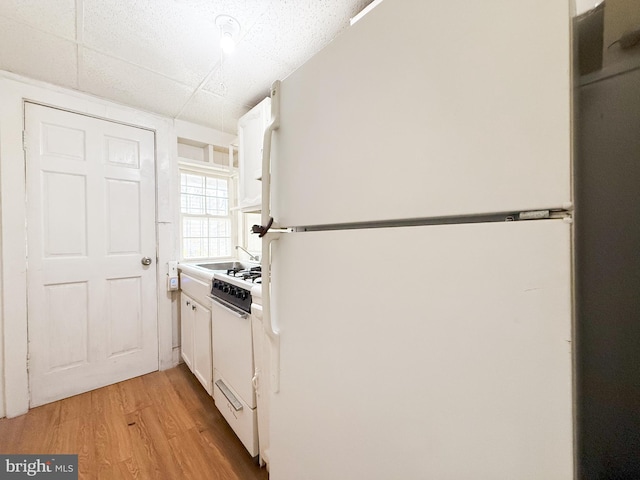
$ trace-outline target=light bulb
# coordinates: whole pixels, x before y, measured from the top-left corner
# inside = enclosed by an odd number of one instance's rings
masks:
[[[220,15],[215,18],[215,23],[220,32],[220,46],[224,54],[229,54],[234,51],[236,42],[239,37],[240,29],[240,25],[238,21],[229,15]]]
[[[232,53],[235,49],[235,42],[231,34],[227,32],[224,32],[221,37],[220,44],[221,47],[224,53],[228,54]]]

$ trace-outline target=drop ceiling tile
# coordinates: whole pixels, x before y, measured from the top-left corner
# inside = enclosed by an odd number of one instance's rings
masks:
[[[237,123],[240,117],[250,110],[248,107],[231,103],[213,94],[206,91],[199,91],[191,100],[179,117],[182,120],[210,127],[225,132],[233,134],[237,134]]]
[[[70,88],[77,88],[77,52],[75,43],[60,38],[6,18],[0,16],[0,69],[5,70],[58,85]]]
[[[122,59],[162,74],[186,85],[194,87],[198,86],[218,61],[220,54],[218,42],[218,31],[214,24],[214,19],[204,16],[197,10],[172,0],[138,0],[133,6],[130,0],[112,0],[107,4],[102,0],[84,0],[84,45],[93,49]]]
[[[83,48],[79,74],[79,86],[81,90],[121,103],[167,116],[174,117],[188,100],[192,92],[190,88],[160,75],[111,57]]]
[[[242,40],[256,46],[269,57],[288,64],[296,68],[321,49],[340,33],[349,26],[349,20],[369,4],[372,0],[327,0],[320,2],[316,0],[301,0],[294,3],[276,0],[272,2],[268,8]]]
[[[185,107],[181,118],[235,133],[237,118],[266,95],[273,80],[284,78],[348,26],[349,19],[372,1],[369,0],[173,0],[0,0],[0,68],[88,92],[142,109],[173,117]],[[221,14],[233,15],[241,24],[240,40],[236,54],[220,69],[219,35],[214,19]],[[61,38],[75,39],[75,4],[81,5],[83,27],[79,65],[74,44]],[[191,93],[206,80],[206,86],[190,101]],[[45,35],[39,30],[45,30],[53,35]]]
[[[57,0],[53,1],[31,0],[0,0],[0,16],[4,16],[24,23],[43,31],[64,37],[68,39],[75,40],[76,36],[76,19],[75,14],[76,8],[76,4],[75,0]]]
[[[208,91],[227,98],[234,103],[252,106],[256,104],[269,94],[270,85],[277,79],[282,79],[292,70],[288,65],[269,58],[255,50],[252,46],[245,42],[239,44],[235,52],[227,57],[221,68],[217,69],[203,88]]]
[[[273,1],[280,2],[283,0],[218,0],[214,1],[206,0],[174,0],[182,5],[195,11],[201,16],[210,19],[215,23],[215,18],[219,15],[229,15],[236,19],[240,25],[240,39],[245,35],[256,21],[265,11]]]

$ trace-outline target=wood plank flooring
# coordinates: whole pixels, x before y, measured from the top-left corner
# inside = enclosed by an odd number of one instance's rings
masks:
[[[104,480],[206,479],[211,480],[267,480],[268,473],[256,465],[215,406],[213,401],[184,364],[172,369],[150,374],[32,409],[25,415],[11,419],[0,419],[0,454],[79,454],[79,479]]]

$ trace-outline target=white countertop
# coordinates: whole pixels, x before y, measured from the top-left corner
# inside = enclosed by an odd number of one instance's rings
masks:
[[[178,267],[179,271],[193,277],[209,282],[213,279],[214,271],[203,267],[200,267],[193,263],[183,263],[179,262]]]
[[[213,270],[203,267],[198,266],[198,264],[186,262],[185,263],[179,262],[178,267],[179,271],[190,276],[206,282],[211,282],[215,273],[225,272],[225,269],[219,270]],[[261,285],[243,281],[237,280],[239,286],[251,289],[252,296],[256,296],[261,297]],[[219,276],[223,279],[232,283],[236,283],[233,277],[224,278],[225,277]],[[212,264],[216,262],[208,262]],[[245,263],[249,264],[249,262],[241,262]],[[259,265],[257,262],[255,266]]]

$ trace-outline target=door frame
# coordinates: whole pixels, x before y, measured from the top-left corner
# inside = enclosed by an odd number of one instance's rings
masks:
[[[153,131],[155,135],[156,229],[156,266],[158,321],[158,366],[160,370],[172,367],[172,294],[166,291],[167,262],[175,258],[175,214],[172,207],[173,171],[171,159],[174,155],[174,128],[171,120],[93,97],[7,73],[0,72],[0,185],[0,206],[1,222],[0,241],[1,255],[0,306],[2,327],[0,331],[0,354],[3,358],[4,379],[0,378],[0,416],[13,417],[27,412],[29,407],[27,308],[26,201],[25,153],[23,149],[23,135],[26,101],[100,119],[124,124]],[[161,188],[167,195],[157,195]]]

